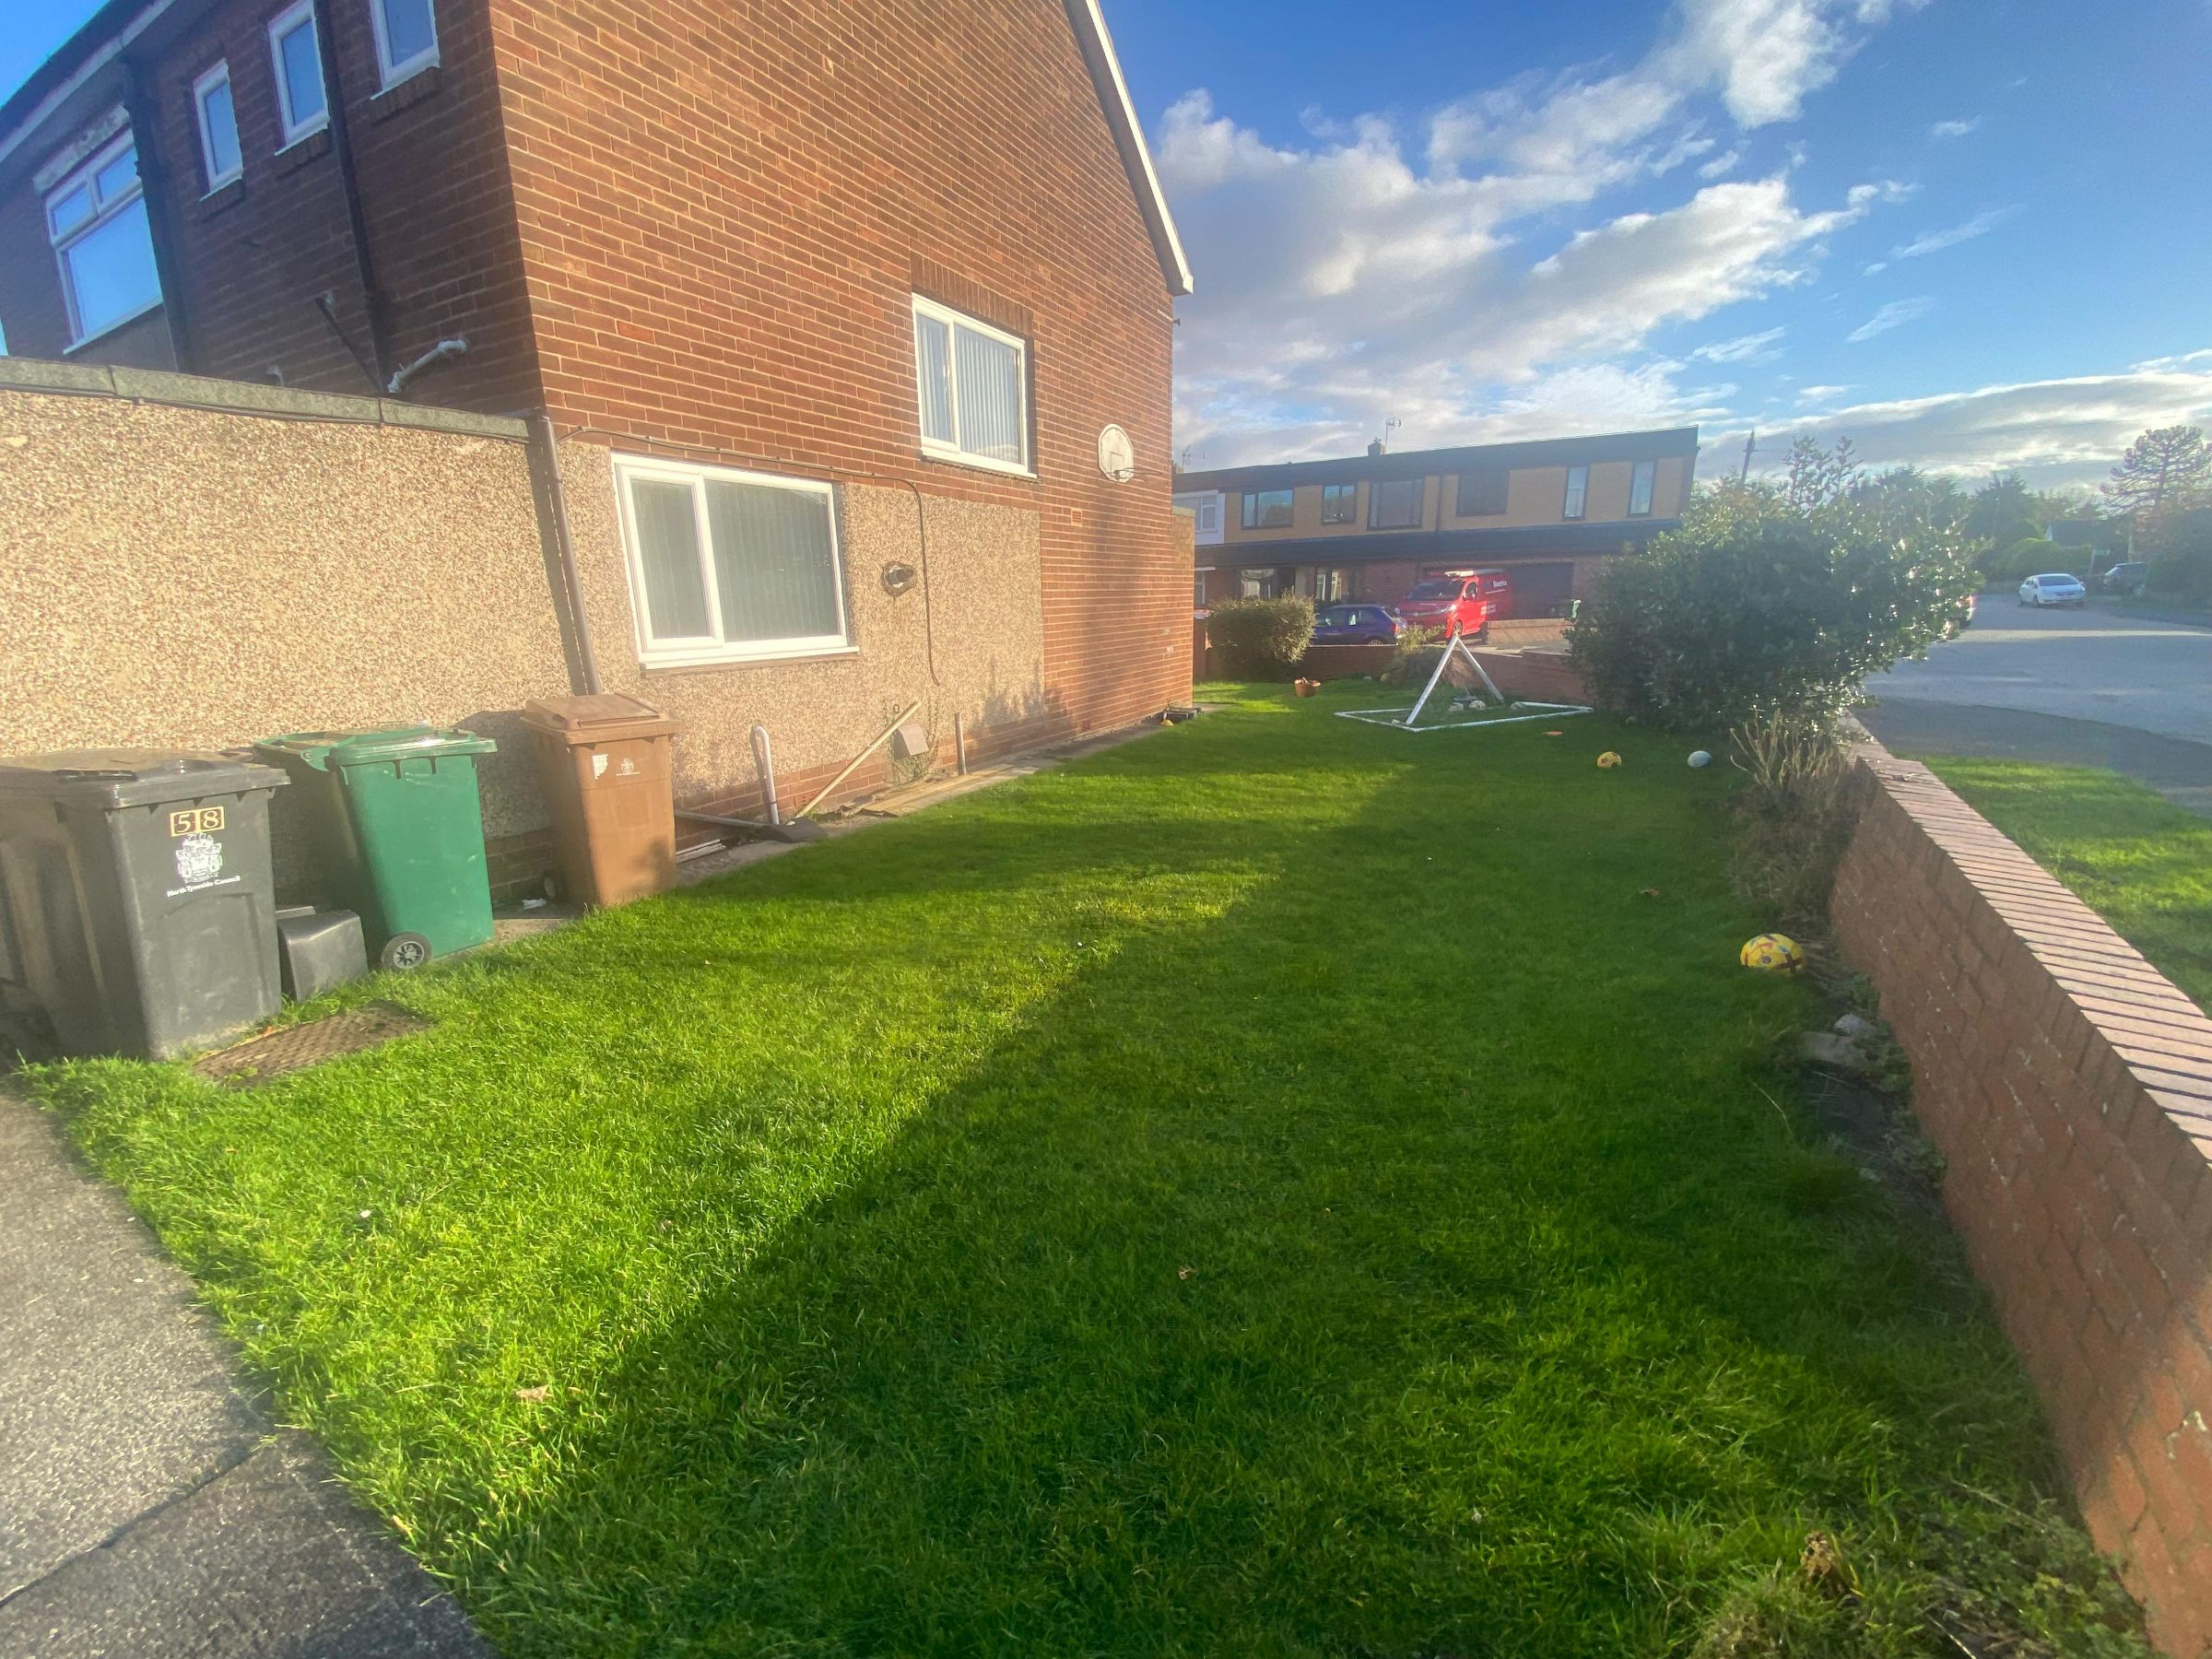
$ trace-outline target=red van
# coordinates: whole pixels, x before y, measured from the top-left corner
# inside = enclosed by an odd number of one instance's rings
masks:
[[[1470,638],[1481,638],[1491,620],[1511,618],[1512,612],[1512,593],[1511,577],[1500,570],[1480,570],[1469,572],[1429,577],[1418,582],[1396,606],[1405,623],[1447,636],[1455,629]]]

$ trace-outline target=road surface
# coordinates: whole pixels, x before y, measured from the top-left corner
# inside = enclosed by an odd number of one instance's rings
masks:
[[[1906,662],[1867,682],[1878,702],[1862,714],[1876,735],[1901,753],[1987,755],[2110,768],[2137,779],[2193,809],[2212,815],[2212,629],[2121,617],[2106,611],[2030,610],[1984,595],[1977,623],[1958,639],[1934,648],[1926,662]]]
[[[2098,610],[2029,610],[1985,595],[1976,622],[1957,640],[1934,647],[1925,662],[1907,662],[1868,681],[1869,692],[1885,700],[1959,704],[2006,709],[2105,723],[2212,746],[2212,629],[2125,618]]]

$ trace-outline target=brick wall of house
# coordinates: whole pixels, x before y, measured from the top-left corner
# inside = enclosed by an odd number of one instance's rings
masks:
[[[2196,1658],[2212,1643],[2212,1021],[2086,907],[1921,766],[1867,750],[1867,803],[1839,877],[1831,913],[1843,950],[1879,987],[1882,1009],[1913,1064],[1915,1113],[1947,1159],[1944,1202],[2044,1403],[2092,1536],[2118,1558],[2164,1652]]]
[[[1048,688],[1075,727],[1126,723],[1187,695],[1190,543],[1173,532],[1169,453],[1170,307],[1165,281],[1065,7],[1037,0],[971,0],[923,12],[885,0],[780,0],[739,11],[715,0],[492,0],[491,13],[517,207],[547,400],[561,426],[601,432],[618,445],[850,482],[888,480],[942,497],[1006,504],[1036,514],[1042,557]],[[917,289],[1029,335],[1037,479],[1014,478],[921,458],[910,300]],[[1096,467],[1097,432],[1111,420],[1132,435],[1139,477],[1115,485]]]
[[[315,304],[325,294],[353,347],[368,352],[370,315],[329,130],[283,149],[263,0],[232,0],[166,52],[148,78],[156,93],[162,163],[169,171],[182,305],[193,370],[224,378],[262,379],[273,365],[288,384],[356,394],[377,390]],[[366,0],[335,0],[328,9],[375,284],[388,298],[388,373],[443,337],[466,336],[471,348],[465,368],[436,369],[413,387],[418,401],[489,410],[523,409],[533,405],[529,334],[507,182],[487,13],[480,0],[442,0],[438,8],[440,64],[383,90]],[[191,83],[219,57],[229,63],[244,170],[241,180],[206,197]]]

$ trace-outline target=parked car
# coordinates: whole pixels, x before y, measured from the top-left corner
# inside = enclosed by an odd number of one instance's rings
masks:
[[[1394,609],[1382,605],[1340,603],[1324,606],[1316,614],[1312,644],[1394,644],[1406,626]]]
[[[1513,615],[1512,580],[1505,571],[1483,569],[1462,575],[1429,578],[1417,583],[1396,607],[1404,623],[1446,635],[1455,630],[1471,638],[1479,638],[1492,620],[1510,618]]]
[[[2098,582],[2105,591],[2126,595],[2139,594],[2145,586],[2148,567],[2145,561],[2123,561],[2114,564],[2102,574]]]
[[[2030,577],[2019,585],[2018,595],[2020,605],[2039,606],[2082,606],[2086,604],[2087,589],[2078,579],[2067,573],[2044,573]]]

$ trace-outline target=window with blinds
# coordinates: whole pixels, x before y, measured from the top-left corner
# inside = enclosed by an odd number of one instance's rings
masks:
[[[1026,476],[1030,472],[1026,400],[1026,343],[941,304],[915,296],[912,300],[921,437],[924,452],[971,465]]]
[[[652,665],[815,654],[848,649],[831,486],[826,484],[641,457],[618,457],[615,464],[641,659]]]

